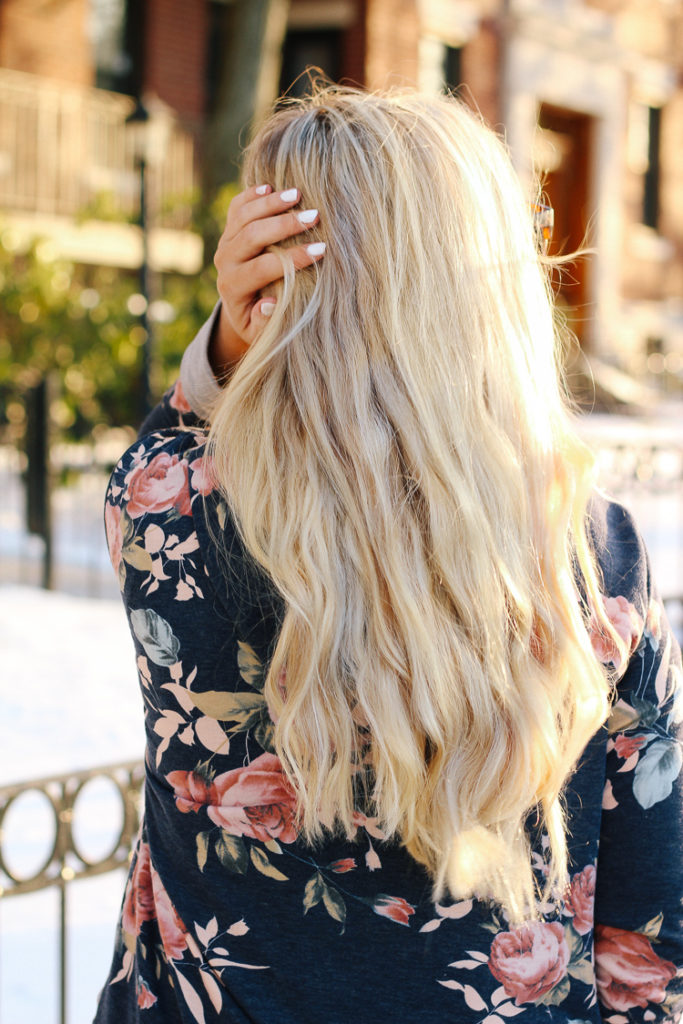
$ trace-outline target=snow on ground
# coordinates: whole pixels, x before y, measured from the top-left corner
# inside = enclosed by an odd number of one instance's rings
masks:
[[[17,586],[0,586],[0,688],[3,712],[0,718],[0,782],[8,783],[143,757],[142,703],[136,678],[133,646],[120,600],[96,600]],[[2,901],[0,908],[0,1022],[7,1024],[56,1024],[58,1017],[58,892],[50,890]],[[97,994],[107,975],[124,881],[123,873],[117,872],[74,883],[69,888],[69,1024],[87,1024],[92,1020]],[[4,846],[14,866],[29,874],[30,865],[37,865],[51,826],[40,799],[33,796],[6,821]],[[118,815],[118,804],[103,784],[79,805],[74,826],[89,852],[106,848],[111,825]]]
[[[3,710],[0,722],[1,779],[5,783],[140,757],[143,743],[141,701],[137,685],[134,650],[122,604],[119,600],[94,600],[26,587],[0,586],[0,620],[1,682]]]

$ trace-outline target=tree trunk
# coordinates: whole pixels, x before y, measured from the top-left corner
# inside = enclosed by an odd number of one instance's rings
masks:
[[[252,128],[266,113],[277,96],[279,81],[282,49],[287,23],[289,0],[234,0],[225,19],[222,44],[223,63],[214,112],[209,124],[206,152],[206,189],[212,196],[221,185],[239,180],[241,155]]]

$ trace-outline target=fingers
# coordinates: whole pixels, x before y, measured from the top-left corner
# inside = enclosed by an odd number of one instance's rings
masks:
[[[248,222],[234,237],[225,239],[226,243],[230,244],[234,258],[239,262],[251,259],[268,247],[283,241],[315,226],[320,221],[317,209],[310,209],[270,216]]]
[[[273,253],[263,253],[246,263],[235,267],[224,268],[219,267],[218,284],[219,292],[237,296],[257,293],[284,276],[282,258]],[[325,252],[325,243],[315,242],[308,245],[296,246],[287,250],[287,254],[292,258],[295,269],[299,270],[311,265],[321,259]]]
[[[266,324],[275,307],[275,300],[262,296],[263,290],[284,276],[282,257],[267,250],[319,224],[318,209],[294,210],[301,199],[301,192],[294,188],[275,193],[270,185],[259,185],[246,190],[234,198],[230,205],[225,228],[214,257],[214,262],[218,272],[218,291],[223,303],[226,318],[236,336],[249,345]],[[286,249],[296,271],[309,266],[321,259],[325,252],[325,243],[313,241],[308,244],[298,244]]]
[[[295,188],[288,189],[274,193],[270,185],[262,185],[245,190],[233,199],[230,205],[226,221],[226,233],[232,238],[250,222],[282,213],[290,209],[299,203],[302,194]],[[265,188],[265,192],[258,191]]]

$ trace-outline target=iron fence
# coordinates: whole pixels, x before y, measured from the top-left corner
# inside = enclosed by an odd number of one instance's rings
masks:
[[[67,945],[69,888],[75,881],[105,873],[128,865],[132,843],[138,827],[144,770],[142,762],[132,761],[4,786],[0,790],[0,901],[53,887],[59,894],[59,1024],[67,1024]],[[109,848],[98,856],[89,855],[75,830],[80,802],[87,787],[97,780],[108,780],[120,802],[118,825],[115,829]],[[46,837],[44,852],[33,869],[26,872],[24,863],[18,867],[12,863],[12,844],[17,845],[13,832],[22,832],[22,819],[27,819],[26,807],[22,815],[22,803],[36,798],[45,804],[51,818],[52,834]],[[17,818],[18,828],[11,828],[12,817]],[[21,851],[21,837],[18,843]]]

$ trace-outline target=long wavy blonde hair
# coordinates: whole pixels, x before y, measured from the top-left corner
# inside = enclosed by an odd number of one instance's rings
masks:
[[[354,835],[354,808],[377,815],[387,837],[397,837],[432,876],[436,895],[492,897],[516,920],[535,912],[536,891],[524,821],[534,810],[551,840],[550,889],[566,883],[568,861],[561,791],[580,753],[607,715],[609,685],[592,652],[586,622],[589,606],[600,608],[599,584],[585,529],[592,461],[571,427],[558,377],[555,330],[544,270],[535,247],[529,206],[500,139],[456,99],[404,93],[378,95],[328,86],[277,110],[257,134],[246,153],[245,183],[300,188],[303,207],[318,207],[322,219],[313,236],[328,243],[322,262],[295,274],[286,245],[278,247],[285,268],[273,317],[236,369],[212,418],[211,441],[216,473],[248,551],[273,580],[287,609],[265,683],[278,755],[299,799],[302,832],[312,842],[332,827]]]

